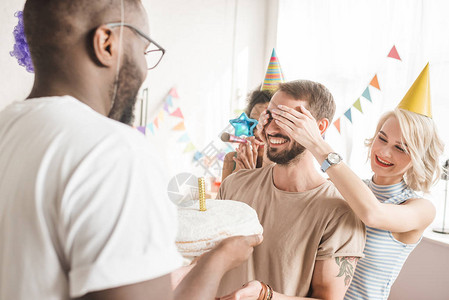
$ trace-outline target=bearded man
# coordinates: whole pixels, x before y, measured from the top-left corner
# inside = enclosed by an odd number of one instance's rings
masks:
[[[311,153],[289,136],[280,126],[274,115],[282,115],[282,106],[289,107],[301,112],[301,107],[307,108],[315,117],[322,136],[331,123],[335,110],[335,104],[331,93],[321,84],[311,81],[299,80],[281,84],[271,100],[266,112],[261,115],[258,126],[264,137],[268,158],[276,164],[257,169],[242,170],[225,179],[220,188],[217,198],[238,200],[246,203],[255,209],[264,228],[264,242],[254,251],[251,263],[231,271],[223,278],[219,293],[220,297],[232,291],[225,299],[255,299],[267,289],[267,283],[274,292],[268,299],[302,299],[308,297],[323,299],[342,299],[351,281],[358,257],[362,257],[365,243],[365,228],[346,203],[333,184],[321,176],[314,165],[314,158]],[[245,281],[255,279],[247,283],[242,287]]]

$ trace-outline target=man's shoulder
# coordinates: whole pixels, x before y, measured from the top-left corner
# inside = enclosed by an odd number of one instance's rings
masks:
[[[356,228],[360,229],[360,232],[364,232],[364,226],[361,220],[357,216],[343,197],[332,182],[328,180],[327,187],[326,196],[321,198],[321,202],[320,205],[323,211],[325,211],[329,218],[337,223],[336,227],[337,226],[347,226],[344,224],[353,224],[350,226],[354,229]]]
[[[90,140],[95,143],[101,141],[117,142],[116,147],[134,145],[144,141],[142,134],[130,126],[111,119],[97,112],[87,105],[72,97],[67,96],[60,100],[64,100],[60,104],[54,107],[54,112],[61,112],[61,115],[54,117],[60,119],[59,126],[65,126],[64,130],[70,130],[75,138],[83,138],[88,141]]]
[[[95,149],[99,152],[111,151],[115,152],[124,151],[132,151],[140,147],[144,147],[146,141],[142,134],[130,126],[121,123],[99,113],[87,105],[73,97],[69,96],[64,96],[60,97],[49,97],[32,99],[17,103],[15,109],[17,114],[25,115],[22,126],[22,131],[33,123],[39,123],[44,124],[41,128],[41,138],[49,143],[56,138],[60,140],[58,144],[61,149],[68,148],[67,151],[75,151],[79,153],[87,152],[91,152]]]
[[[267,176],[270,172],[271,168],[269,166],[265,167],[252,169],[242,169],[232,174],[226,178],[224,182],[228,182],[229,184],[233,184],[237,182],[241,184],[244,182],[249,184],[257,182],[259,179],[261,180]]]
[[[257,189],[269,180],[270,170],[272,168],[266,167],[251,169],[242,169],[237,172],[232,174],[225,179],[222,183],[220,187],[219,197],[225,197],[228,199],[233,199],[239,195],[248,193],[249,191],[253,191]]]
[[[349,206],[333,183],[329,180],[324,183],[323,188],[319,192],[315,200],[327,210],[334,213],[343,214],[349,212],[353,212]]]

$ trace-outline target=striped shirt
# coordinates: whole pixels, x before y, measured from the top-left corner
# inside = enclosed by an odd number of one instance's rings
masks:
[[[382,230],[366,226],[367,234],[367,238],[364,252],[365,256],[358,261],[351,285],[347,291],[344,299],[387,299],[392,285],[396,279],[406,259],[411,252],[421,240],[414,244],[405,244],[396,240],[390,231]],[[402,181],[400,183],[388,186],[377,185],[370,180],[365,180],[365,182],[370,188],[376,197],[381,203],[400,204],[411,198],[418,198],[419,196]]]

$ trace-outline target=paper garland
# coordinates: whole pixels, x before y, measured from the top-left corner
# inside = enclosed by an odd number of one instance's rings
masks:
[[[167,95],[161,108],[152,122],[141,128],[136,128],[141,132],[149,134],[150,131],[154,135],[167,115],[174,118],[183,119],[172,128],[173,131],[178,131],[185,132],[177,139],[177,143],[186,143],[183,153],[189,153],[194,151],[193,160],[206,167],[209,167],[218,160],[222,163],[226,154],[234,149],[226,143],[225,144],[224,149],[218,149],[212,142],[206,147],[213,147],[216,151],[211,156],[200,151],[198,149],[192,142],[186,128],[184,120],[184,116],[180,107],[174,108],[173,98],[178,99],[180,98],[175,88],[172,88]]]
[[[166,97],[162,108],[152,123],[147,124],[146,128],[148,128],[151,133],[155,134],[155,128],[159,128],[159,121],[164,121],[164,112],[168,114],[169,116],[182,119],[179,123],[171,129],[175,131],[187,131],[184,122],[184,116],[179,106],[170,112],[170,108],[173,108],[173,98],[180,98],[175,88],[172,88]],[[371,103],[373,102],[370,90],[370,87],[382,91],[379,82],[378,74],[376,72],[362,93],[357,99],[346,111],[332,123],[341,135],[341,119],[343,116],[352,124],[353,120],[352,115],[352,108],[356,109],[363,114],[363,108],[361,98],[365,99]],[[191,141],[187,132],[186,132],[180,136],[177,141],[179,143],[186,143],[183,153],[187,153],[197,150],[193,156],[194,161],[199,161],[205,158],[204,154],[200,151],[198,151],[194,144]],[[219,151],[214,155],[213,159],[217,158],[223,162],[226,153],[234,149],[228,145],[228,148],[224,151]],[[387,56],[401,61],[399,55],[395,46],[394,45]],[[144,133],[145,133],[145,126],[143,129],[138,129]],[[206,157],[209,161],[212,157]]]
[[[380,92],[381,90],[377,74],[376,73],[365,89],[360,97],[358,97],[356,101],[347,109],[346,109],[342,116],[339,117],[332,123],[340,134],[341,132],[341,117],[345,116],[348,121],[352,124],[352,114],[351,109],[354,108],[358,110],[359,112],[363,114],[362,104],[360,99],[362,97],[372,103],[372,99],[370,91],[370,87],[378,89]],[[393,58],[402,61],[394,44],[387,57]]]

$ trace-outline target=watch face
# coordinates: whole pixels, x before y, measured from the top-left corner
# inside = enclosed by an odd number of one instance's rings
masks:
[[[328,159],[331,164],[336,164],[340,162],[341,161],[341,157],[336,153],[331,153],[328,155]]]

